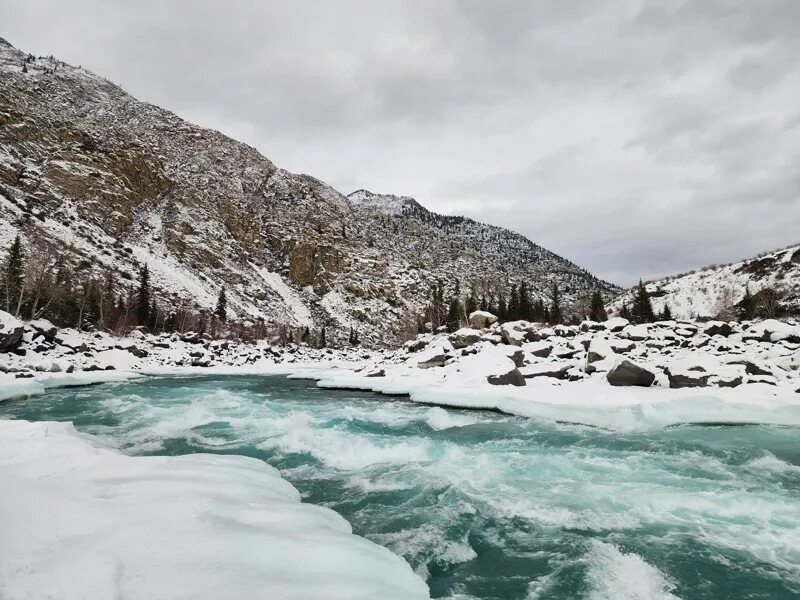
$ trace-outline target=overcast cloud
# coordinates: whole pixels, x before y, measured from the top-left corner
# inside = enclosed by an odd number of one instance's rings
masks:
[[[411,195],[435,211],[466,215],[518,231],[608,279],[623,284],[717,262],[733,260],[800,240],[800,4],[797,0],[541,1],[283,1],[277,2],[0,0],[0,34],[22,50],[54,55],[104,75],[134,95],[255,146],[282,168],[314,175],[346,193],[362,187],[378,192]]]

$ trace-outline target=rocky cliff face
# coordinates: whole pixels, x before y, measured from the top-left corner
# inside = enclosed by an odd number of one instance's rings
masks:
[[[435,215],[410,199],[399,199],[392,210],[383,198],[363,191],[347,198],[316,178],[283,171],[252,148],[214,131],[197,127],[160,108],[138,101],[105,79],[52,58],[36,58],[25,55],[0,38],[0,252],[18,232],[35,252],[52,247],[66,249],[76,269],[100,272],[113,269],[122,280],[133,280],[141,263],[148,263],[157,297],[165,303],[211,308],[222,285],[227,285],[230,311],[239,319],[263,319],[296,327],[328,327],[328,341],[343,340],[352,326],[369,345],[393,343],[406,336],[426,304],[432,284],[439,278],[448,284],[459,278],[463,288],[506,288],[510,282],[527,281],[535,293],[543,295],[553,281],[558,282],[567,301],[600,286],[609,296],[617,289],[513,232],[461,218]]]

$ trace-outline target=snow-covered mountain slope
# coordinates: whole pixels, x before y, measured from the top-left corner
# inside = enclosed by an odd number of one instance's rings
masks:
[[[357,329],[362,342],[371,345],[393,344],[413,332],[437,279],[450,288],[458,278],[463,289],[489,287],[501,290],[525,280],[537,294],[557,281],[567,301],[600,286],[609,296],[617,289],[517,234],[462,218],[435,216],[408,198],[380,207],[366,191],[349,199],[316,178],[286,172],[250,147],[214,131],[197,127],[160,108],[138,101],[104,78],[54,59],[28,57],[0,38],[0,255],[19,232],[31,254],[64,253],[77,274],[98,274],[111,270],[131,286],[142,263],[148,263],[157,298],[166,305],[211,309],[222,285],[227,286],[229,310],[235,318],[316,329],[326,325],[328,343],[346,340],[350,327]]]
[[[360,209],[368,213],[390,216],[409,237],[415,246],[410,248],[420,259],[425,256],[445,271],[452,270],[453,274],[464,273],[463,279],[474,285],[479,293],[485,289],[495,289],[510,278],[516,281],[525,280],[529,285],[532,296],[546,299],[550,297],[552,284],[556,282],[568,301],[587,295],[598,288],[610,298],[618,290],[617,286],[601,280],[573,263],[539,246],[526,237],[504,228],[478,222],[466,217],[443,215],[431,212],[411,197],[377,194],[361,189],[347,196]]]
[[[657,313],[663,310],[664,304],[668,305],[674,318],[715,317],[727,308],[740,302],[748,289],[753,296],[766,289],[775,289],[779,294],[781,303],[790,312],[800,315],[800,244],[723,266],[710,266],[690,273],[667,277],[646,284],[654,309]],[[611,313],[618,313],[624,302],[632,306],[634,290],[630,289],[620,295],[609,307]]]

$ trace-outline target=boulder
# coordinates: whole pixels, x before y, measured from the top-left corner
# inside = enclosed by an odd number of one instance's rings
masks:
[[[669,381],[670,388],[679,388],[704,387],[708,385],[708,381],[712,374],[703,371],[701,367],[697,367],[697,370],[679,370],[673,371],[668,368],[664,369]]]
[[[704,328],[704,333],[709,336],[720,335],[724,337],[730,336],[733,332],[733,327],[729,323],[721,321],[709,321]]]
[[[526,382],[519,369],[516,368],[516,367],[502,374],[490,375],[487,378],[488,383],[492,385],[502,385],[525,386]]]
[[[553,361],[546,361],[522,367],[519,370],[523,377],[527,379],[539,377],[549,377],[557,379],[565,379],[568,371],[570,367],[569,363]]]
[[[630,352],[636,348],[635,342],[629,340],[609,339],[609,345],[614,352],[623,353]]]
[[[418,338],[416,339],[408,341],[403,344],[403,348],[405,351],[410,353],[417,352],[425,348],[428,344],[429,340],[422,338]]]
[[[547,342],[539,341],[541,342],[533,342],[524,344],[523,350],[533,356],[541,358],[547,358],[551,353],[553,349],[553,345]]]
[[[24,328],[23,323],[18,319],[6,312],[0,310],[0,352],[10,352],[18,349],[23,340]]]
[[[585,320],[580,323],[579,327],[581,331],[585,332],[594,331],[600,331],[605,330],[605,324],[589,320]]]
[[[470,327],[479,330],[487,328],[498,320],[498,317],[487,311],[478,310],[471,313],[468,318]]]
[[[765,367],[761,366],[750,360],[742,359],[738,359],[736,360],[732,360],[727,364],[735,365],[739,365],[744,366],[745,372],[749,375],[766,375],[771,376],[773,373]]]
[[[29,327],[42,336],[43,336],[46,341],[50,342],[54,341],[58,332],[58,328],[48,320],[44,319],[36,319],[28,323]]]
[[[521,346],[524,342],[536,341],[540,338],[533,325],[527,321],[519,320],[505,323],[500,326],[500,332],[505,343],[510,345]]]
[[[605,327],[607,330],[612,332],[621,331],[630,324],[629,320],[619,317],[608,319],[608,320],[604,322]]]
[[[615,353],[605,338],[598,336],[592,339],[587,350],[586,365],[585,369],[587,373],[592,373],[600,369],[601,366],[607,366],[598,364],[614,357]]]
[[[623,329],[622,333],[629,339],[635,341],[644,341],[650,337],[649,325],[645,324],[640,324],[638,325],[629,325]]]
[[[618,363],[608,371],[606,378],[610,385],[615,386],[634,386],[649,387],[655,382],[655,373],[626,359]]]
[[[421,369],[425,369],[435,367],[442,367],[446,365],[447,355],[442,353],[443,354],[437,354],[428,358],[417,363],[417,367]]]
[[[481,333],[479,330],[468,327],[464,327],[451,334],[448,339],[455,349],[465,348],[466,347],[481,341]]]

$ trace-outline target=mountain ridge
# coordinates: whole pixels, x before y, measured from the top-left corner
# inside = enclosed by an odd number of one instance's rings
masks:
[[[466,218],[436,215],[409,197],[393,196],[404,209],[391,215],[355,198],[348,198],[314,176],[293,174],[276,166],[254,148],[215,131],[193,125],[168,110],[135,99],[117,85],[82,68],[54,59],[27,55],[4,41],[0,48],[0,252],[5,251],[18,232],[37,257],[59,254],[80,277],[97,277],[110,269],[127,288],[134,283],[140,265],[149,264],[157,300],[162,304],[210,311],[223,284],[233,318],[313,330],[328,328],[327,340],[343,343],[350,329],[358,330],[363,343],[374,346],[393,344],[412,334],[438,280],[450,291],[458,279],[462,288],[507,295],[510,285],[527,281],[534,296],[546,297],[553,282],[560,286],[567,303],[600,288],[609,300],[619,289],[518,234]]]

